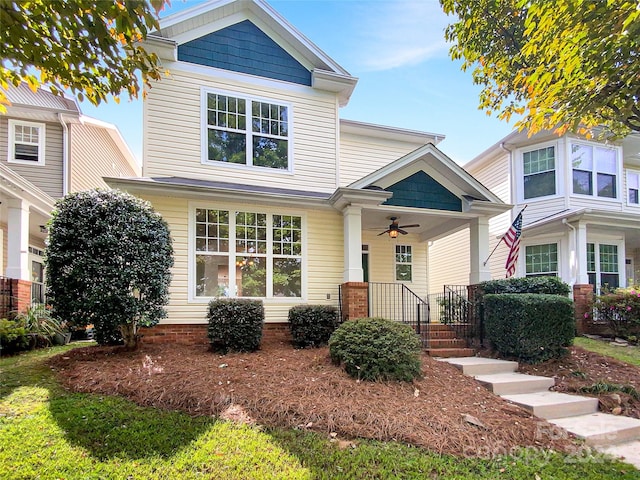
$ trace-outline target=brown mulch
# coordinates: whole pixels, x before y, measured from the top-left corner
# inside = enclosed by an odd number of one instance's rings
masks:
[[[604,384],[612,386],[632,386],[640,395],[640,368],[574,346],[569,348],[569,355],[560,359],[550,360],[540,364],[530,365],[520,364],[519,371],[528,374],[554,377],[556,384],[552,389],[556,391],[598,397],[601,411],[640,419],[640,398],[635,398],[630,394],[618,391],[595,393],[588,393],[580,390],[584,387],[589,387],[595,384]]]
[[[548,448],[571,453],[577,448],[574,440],[559,432],[557,428],[496,396],[449,364],[439,362],[425,355],[423,359],[423,378],[410,383],[388,382],[358,382],[330,362],[327,348],[298,350],[286,343],[271,341],[263,342],[260,352],[217,355],[204,346],[143,345],[135,352],[122,351],[119,347],[90,347],[75,349],[52,359],[50,364],[65,387],[74,391],[124,396],[140,405],[187,412],[192,415],[208,415],[261,425],[312,430],[338,438],[392,440],[415,445],[437,452],[471,456],[507,453],[518,447]]]

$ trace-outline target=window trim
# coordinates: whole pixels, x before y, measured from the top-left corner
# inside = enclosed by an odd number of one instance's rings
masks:
[[[551,142],[545,142],[526,146],[518,149],[514,152],[513,156],[515,164],[515,176],[517,179],[517,187],[515,190],[517,196],[516,203],[526,203],[557,198],[563,195],[562,187],[563,183],[563,171],[559,166],[560,146],[555,140]],[[538,150],[549,148],[554,147],[555,192],[554,194],[529,198],[524,198],[524,154]]]
[[[400,243],[394,245],[393,253],[394,263],[394,281],[404,283],[413,283],[414,269],[413,270],[414,263],[414,259],[413,244],[398,244]],[[410,280],[404,280],[398,279],[397,268],[400,265],[409,265],[410,267],[411,276]],[[398,247],[410,248],[411,262],[398,262]]]
[[[625,201],[627,206],[634,207],[640,207],[640,170],[629,169],[625,169]],[[629,197],[630,188],[629,187],[629,175],[635,175],[638,179],[638,202],[634,203],[630,202]]]
[[[559,241],[540,239],[540,241],[536,243],[530,243],[525,245],[521,248],[523,260],[522,262],[523,276],[526,277],[542,276],[554,273],[557,278],[561,278],[562,271],[561,254],[561,242]],[[556,253],[557,257],[556,264],[556,270],[547,272],[537,272],[527,273],[527,248],[545,245],[553,245],[556,244]]]
[[[46,126],[44,123],[25,121],[13,119],[8,119],[8,144],[7,161],[10,163],[25,165],[37,165],[44,166],[45,164]],[[15,138],[15,130],[16,126],[21,126],[34,127],[39,129],[38,134],[38,161],[25,160],[15,159],[15,147],[16,143]]]
[[[572,139],[567,142],[567,165],[570,173],[569,190],[571,196],[575,196],[579,198],[584,198],[600,200],[610,202],[621,202],[621,197],[622,187],[621,183],[622,173],[621,153],[619,147],[611,146],[604,144]],[[608,149],[615,152],[616,158],[615,186],[616,192],[616,197],[599,196],[597,182],[599,172],[608,175],[613,175],[608,173],[599,171],[597,167],[597,161],[595,155],[596,148]],[[591,170],[579,169],[574,169],[572,161],[572,145],[587,146],[591,148],[593,153],[592,157],[593,163]],[[587,171],[591,173],[592,190],[592,194],[575,193],[573,187],[573,174],[574,170]],[[627,189],[624,189],[624,193],[627,193]]]
[[[601,272],[600,255],[600,245],[608,245],[615,246],[617,250],[618,262],[618,273],[617,271],[619,287],[624,288],[627,284],[625,262],[627,257],[624,242],[625,241],[618,238],[612,238],[596,236],[597,237],[588,237],[586,244],[594,244],[595,264],[596,270],[592,271],[588,269],[588,260],[586,257],[585,260],[584,267],[587,274],[595,273],[596,283],[595,287],[602,288],[601,277],[603,273],[610,274],[614,272]],[[585,247],[585,251],[588,257],[588,247]]]
[[[236,224],[233,212],[238,211],[267,215],[268,219],[267,240],[267,253],[264,257],[268,265],[275,258],[283,258],[282,255],[273,256],[272,243],[272,223],[274,215],[297,216],[301,218],[301,232],[302,236],[301,255],[301,297],[279,297],[273,296],[272,269],[267,268],[266,279],[266,293],[272,296],[258,297],[228,297],[232,298],[250,298],[262,300],[264,304],[302,303],[307,302],[308,294],[308,237],[307,216],[305,212],[276,208],[254,208],[250,204],[241,206],[230,204],[203,202],[194,201],[188,203],[188,220],[187,224],[188,232],[187,288],[188,292],[187,299],[187,304],[206,304],[216,297],[197,296],[195,279],[196,275],[196,258],[197,252],[195,246],[195,219],[196,209],[209,209],[229,211],[229,231],[235,231]],[[233,261],[234,265],[238,255],[235,242],[229,241],[229,252],[216,253],[216,255],[228,256],[229,262]]]
[[[201,87],[200,104],[201,117],[200,118],[201,150],[201,165],[214,166],[233,169],[248,170],[263,173],[269,172],[273,174],[286,175],[290,175],[294,173],[294,158],[293,105],[287,101],[253,95],[220,89]],[[287,108],[288,128],[289,134],[287,138],[288,144],[288,156],[287,161],[288,165],[286,169],[281,169],[255,165],[246,163],[243,164],[217,161],[210,161],[208,158],[208,116],[207,112],[208,98],[208,94],[218,94],[246,100],[247,104],[245,108],[247,112],[251,112],[251,102],[255,101],[260,102],[276,104]],[[253,133],[250,128],[251,124],[251,117],[247,117],[246,127],[247,137],[246,158],[250,157],[251,140]]]

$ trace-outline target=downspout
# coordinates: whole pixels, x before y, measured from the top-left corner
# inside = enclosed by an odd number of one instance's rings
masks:
[[[68,144],[69,138],[69,133],[68,126],[65,121],[62,113],[58,113],[58,118],[62,127],[63,131],[63,161],[62,176],[63,190],[62,192],[63,196],[67,196],[69,189],[69,179],[70,157],[70,149]]]
[[[574,237],[575,258],[576,262],[575,270],[572,274],[572,278],[573,282],[572,285],[575,285],[577,281],[577,270],[580,260],[579,256],[578,239],[576,228],[569,223],[565,217],[561,222],[568,227],[573,231]]]

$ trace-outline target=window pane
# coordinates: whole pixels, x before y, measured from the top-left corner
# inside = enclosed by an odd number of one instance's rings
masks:
[[[571,144],[571,154],[572,168],[576,169],[593,171],[593,150],[591,146],[578,144]]]
[[[639,190],[637,189],[629,189],[629,203],[636,204],[640,203],[639,202],[639,194],[638,196]]]
[[[608,148],[597,147],[595,152],[596,158],[597,170],[602,173],[615,174],[617,173],[617,158],[616,151],[612,149]]]
[[[600,271],[608,273],[618,273],[618,256],[617,245],[612,245],[600,244],[599,248],[600,258]]]
[[[525,255],[526,273],[528,277],[531,274],[554,274],[558,271],[557,264],[557,244],[553,243],[554,244],[547,244],[528,246],[525,249]]]
[[[591,243],[587,243],[587,271],[590,272],[595,272],[596,270],[595,248],[595,244]]]
[[[549,172],[541,173],[530,175],[524,177],[524,198],[527,199],[550,195],[555,195],[555,171],[551,171]]]
[[[38,161],[38,151],[39,149],[37,145],[15,144],[15,159],[17,160]]]
[[[266,259],[262,257],[244,257],[238,256],[236,259],[236,275],[237,297],[266,297]]]
[[[555,157],[554,146],[523,153],[523,170],[525,175],[533,174],[553,170],[555,169]]]
[[[592,195],[593,193],[592,176],[592,172],[588,171],[577,170],[573,170],[573,193],[577,194]]]
[[[608,274],[604,273],[602,274],[601,275],[601,286],[610,289],[615,289],[619,287],[619,275],[617,274]]]
[[[614,175],[604,174],[598,173],[597,178],[598,196],[602,197],[613,198],[617,198],[616,187],[616,178]]]
[[[396,271],[396,281],[405,281],[409,282],[412,281],[412,247],[409,245],[396,245],[395,249]]]
[[[640,175],[639,175],[635,173],[628,173],[627,177],[628,187],[631,188],[636,189],[640,189]]]
[[[412,281],[412,265],[408,264],[396,264],[396,281],[406,281],[408,282]]]
[[[273,295],[279,297],[301,297],[301,258],[273,258]]]
[[[281,169],[288,169],[288,142],[289,141],[257,136],[253,136],[253,165]]]
[[[228,277],[228,257],[216,255],[196,255],[196,296],[209,297],[230,296]]]
[[[241,164],[246,164],[246,138],[244,134],[227,132],[213,129],[208,129],[208,160],[213,161],[217,161]]]

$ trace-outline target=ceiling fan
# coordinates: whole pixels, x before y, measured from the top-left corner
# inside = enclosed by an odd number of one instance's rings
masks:
[[[398,217],[393,217],[389,217],[391,223],[388,228],[388,229],[378,234],[380,236],[388,233],[391,238],[396,238],[399,232],[404,235],[410,233],[402,229],[407,228],[418,227],[421,225],[417,224],[404,225],[400,226],[398,221]]]

